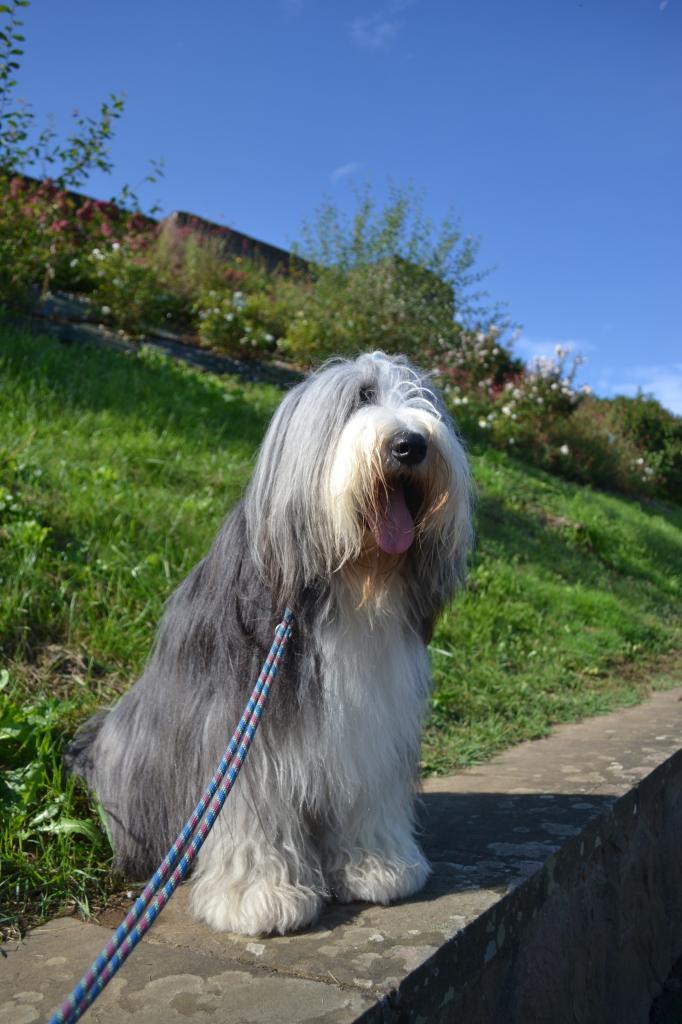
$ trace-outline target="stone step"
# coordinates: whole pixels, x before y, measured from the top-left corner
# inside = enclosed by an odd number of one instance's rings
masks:
[[[550,737],[515,747],[480,767],[424,783],[423,843],[435,869],[424,892],[392,907],[330,905],[315,928],[296,936],[252,939],[212,932],[189,916],[187,887],[180,889],[154,927],[90,1011],[90,1019],[113,1024],[136,1021],[193,1022],[413,1021],[470,1024],[648,1024],[650,1009],[682,947],[682,689],[658,693],[642,705],[557,729]],[[0,960],[0,1024],[24,1024],[44,1020],[97,954],[121,916],[110,911],[96,924],[61,918],[30,932],[22,943],[8,943]]]

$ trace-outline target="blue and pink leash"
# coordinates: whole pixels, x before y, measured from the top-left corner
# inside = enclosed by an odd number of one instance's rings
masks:
[[[142,893],[106,945],[75,987],[49,1019],[49,1024],[72,1024],[80,1018],[115,974],[164,908],[180,881],[184,879],[191,864],[215,822],[245,760],[292,631],[293,613],[288,607],[275,632],[274,641],[240,721],[211,780],[196,807]]]

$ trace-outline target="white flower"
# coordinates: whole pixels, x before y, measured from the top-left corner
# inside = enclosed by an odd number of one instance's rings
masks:
[[[243,309],[245,305],[245,299],[243,293],[240,291],[234,291],[232,298],[232,303],[235,308],[239,309]]]
[[[461,398],[461,403],[465,405],[468,404],[468,398],[469,397],[465,396]]]
[[[478,424],[479,428],[483,429],[487,429],[489,425],[486,419],[481,417],[480,419],[479,417]]]
[[[120,243],[118,242],[112,242],[111,247],[112,251],[117,252],[120,248]]]
[[[512,411],[511,407],[507,404],[502,406],[502,410],[501,410],[504,415],[509,416],[511,415]]]
[[[79,258],[75,258],[70,261],[70,267],[73,268],[78,265],[79,260],[77,259]]]
[[[109,315],[111,312],[110,306],[104,305],[101,307],[101,311],[104,316]]]
[[[563,456],[567,456],[569,454],[570,450],[568,445],[564,443],[559,447],[559,451]]]

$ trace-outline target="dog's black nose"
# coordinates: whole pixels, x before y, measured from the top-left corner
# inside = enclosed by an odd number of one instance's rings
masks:
[[[394,436],[391,445],[391,454],[400,464],[410,466],[419,464],[425,458],[427,450],[427,442],[421,434],[410,431],[401,431]]]

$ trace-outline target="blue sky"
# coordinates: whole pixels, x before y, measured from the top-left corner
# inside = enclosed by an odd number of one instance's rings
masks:
[[[370,182],[381,197],[389,179],[421,189],[428,214],[438,222],[454,207],[464,231],[481,237],[480,266],[496,268],[486,281],[491,297],[506,303],[510,318],[524,327],[515,349],[526,358],[569,342],[588,359],[579,378],[601,394],[649,392],[682,415],[682,0],[282,0],[199,0],[192,5],[169,0],[33,1],[25,16],[26,52],[19,77],[20,93],[40,116],[52,112],[58,130],[66,130],[71,109],[92,112],[109,91],[125,91],[127,107],[113,150],[117,170],[111,179],[92,178],[90,192],[108,197],[124,183],[140,181],[148,158],[164,157],[167,176],[142,198],[160,200],[163,210],[186,209],[278,245],[289,246],[325,194],[349,210],[353,205],[352,183]]]

